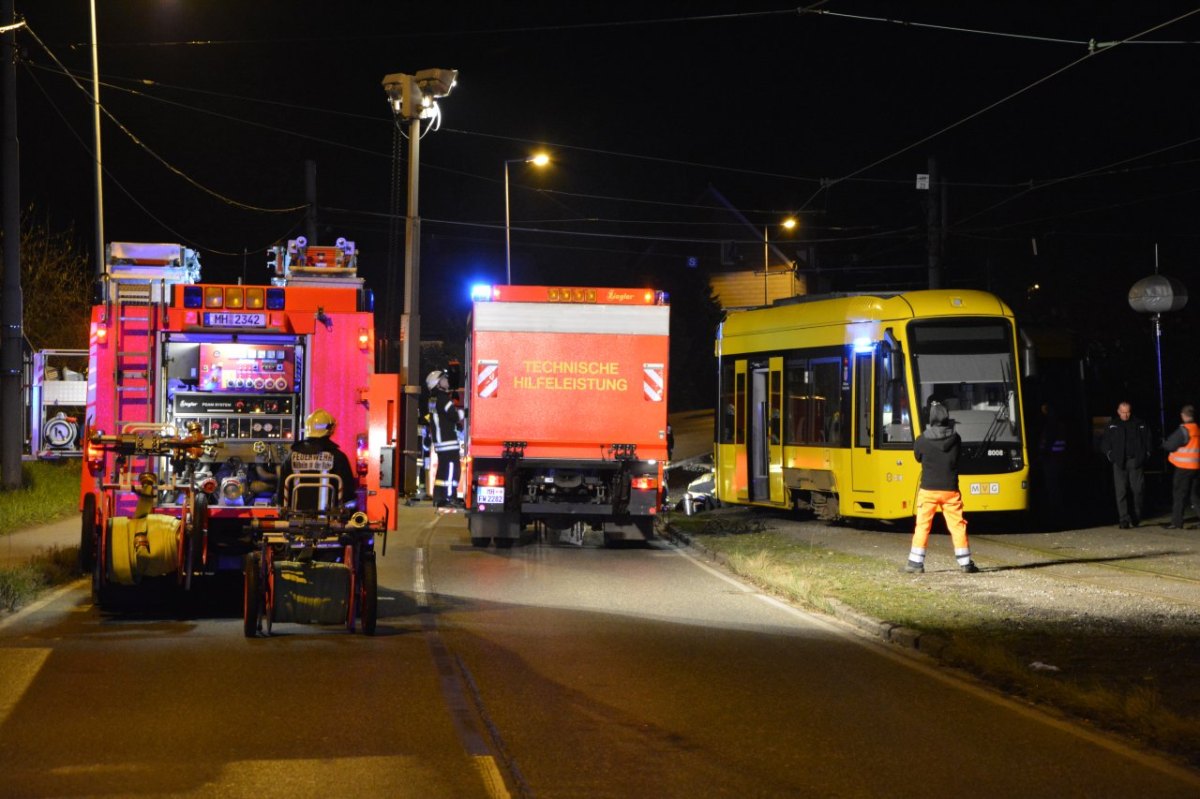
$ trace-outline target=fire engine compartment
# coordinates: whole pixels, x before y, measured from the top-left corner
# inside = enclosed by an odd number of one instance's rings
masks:
[[[167,382],[163,420],[181,431],[193,423],[214,445],[199,462],[196,484],[210,497],[211,507],[274,506],[278,504],[279,470],[302,424],[305,381],[305,344],[302,336],[199,333],[166,333],[163,337],[164,376]]]

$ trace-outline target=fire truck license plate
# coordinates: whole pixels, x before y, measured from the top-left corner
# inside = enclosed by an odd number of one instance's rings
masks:
[[[215,327],[266,327],[266,313],[210,312],[204,312],[204,325]]]
[[[476,500],[477,505],[482,505],[503,504],[504,500],[504,487],[478,486]]]

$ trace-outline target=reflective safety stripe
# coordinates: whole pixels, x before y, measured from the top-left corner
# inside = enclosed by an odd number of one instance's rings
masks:
[[[911,548],[909,555],[909,561],[916,563],[922,563],[925,561],[926,553],[926,548]]]
[[[665,383],[663,375],[665,365],[656,363],[648,363],[643,365],[643,392],[645,401],[661,402],[663,398]]]
[[[481,398],[493,397],[497,395],[499,386],[499,376],[498,372],[499,362],[495,360],[481,360],[477,362],[476,381],[477,396]]]
[[[1181,425],[1188,432],[1189,438],[1186,444],[1168,455],[1168,460],[1178,468],[1194,470],[1200,469],[1200,425],[1192,422]]]
[[[960,566],[964,566],[971,562],[971,552],[969,548],[955,548],[955,556],[957,561]]]

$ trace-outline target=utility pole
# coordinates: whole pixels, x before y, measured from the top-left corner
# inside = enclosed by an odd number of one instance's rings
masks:
[[[382,83],[397,125],[408,123],[409,157],[405,262],[404,307],[399,333],[401,354],[400,379],[404,391],[403,414],[403,456],[401,460],[404,494],[411,497],[416,493],[416,479],[422,460],[417,433],[417,422],[420,416],[418,402],[421,392],[420,373],[419,260],[420,250],[420,222],[418,209],[420,122],[425,119],[441,121],[436,100],[449,95],[455,84],[457,70],[427,69],[414,74],[392,73],[385,76]],[[396,299],[389,296],[388,301],[392,304]]]
[[[928,160],[928,185],[929,198],[927,218],[928,276],[928,288],[933,289],[941,288],[942,283],[945,217],[945,188],[941,180],[936,157],[930,156]]]
[[[20,241],[19,152],[16,92],[16,31],[15,0],[3,0],[0,24],[6,27],[0,48],[3,90],[3,135],[2,158],[3,166],[2,209],[4,272],[2,300],[0,304],[0,421],[0,487],[7,489],[20,488],[22,480],[21,456],[24,433],[25,412],[22,389],[23,298],[21,282]]]

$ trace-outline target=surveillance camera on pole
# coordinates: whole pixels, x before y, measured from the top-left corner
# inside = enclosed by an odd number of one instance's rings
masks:
[[[382,84],[394,115],[408,121],[432,118],[438,115],[436,100],[449,95],[456,84],[457,70],[435,69],[421,70],[414,75],[402,73],[390,73],[383,78]]]

